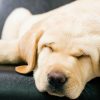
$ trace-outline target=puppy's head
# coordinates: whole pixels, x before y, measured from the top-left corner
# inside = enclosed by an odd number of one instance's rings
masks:
[[[77,98],[81,93],[83,90],[85,86],[88,81],[95,77],[98,69],[98,51],[92,46],[87,46],[83,43],[85,43],[89,44],[88,39],[85,41],[84,39],[86,38],[76,37],[75,35],[75,37],[65,33],[64,32],[56,31],[53,30],[52,32],[50,31],[44,33],[39,40],[37,44],[38,52],[37,50],[37,62],[35,66],[34,75],[35,83],[38,90],[42,92],[46,92],[45,91],[52,95],[59,96],[65,96],[70,98],[73,99]],[[36,56],[36,54],[34,55],[35,56]],[[34,49],[36,49],[35,47]]]
[[[47,91],[49,94],[59,96],[66,96],[72,99],[74,99],[78,97],[81,93],[83,91],[84,87],[88,81],[95,77],[95,76],[97,72],[98,55],[98,51],[91,46],[88,46],[84,45],[85,41],[87,44],[88,42],[88,41],[86,42],[85,40],[86,37],[83,38],[79,37],[74,37],[68,36],[65,32],[65,34],[62,32],[58,32],[52,31],[54,32],[46,32],[41,38],[38,44],[38,55],[37,66],[34,72],[34,76],[36,85],[39,91],[44,92],[42,91]],[[82,42],[82,38],[83,40]]]

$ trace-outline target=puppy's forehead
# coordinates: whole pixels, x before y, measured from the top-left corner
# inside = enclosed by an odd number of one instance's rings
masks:
[[[53,43],[54,46],[55,44],[57,48],[57,44],[58,45],[62,44],[60,43],[65,44],[64,40],[65,41],[64,37],[65,38],[64,34],[61,32],[53,30],[55,31],[53,31],[49,30],[51,31],[45,31],[43,35],[39,41],[38,46],[42,47],[40,46],[47,44],[45,45]]]
[[[41,43],[48,43],[53,42],[58,43],[62,40],[65,41],[66,40],[66,36],[65,32],[60,30],[61,29],[51,29],[53,30],[49,29],[51,30],[46,30],[40,40]]]
[[[61,52],[66,52],[67,53],[73,44],[73,39],[70,35],[65,32],[60,30],[60,29],[56,30],[53,30],[45,31],[43,35],[39,41],[38,46],[39,51],[44,45],[46,45],[50,44],[50,47],[51,45],[53,49]]]

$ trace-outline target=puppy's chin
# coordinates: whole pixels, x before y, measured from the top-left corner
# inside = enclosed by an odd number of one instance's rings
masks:
[[[72,90],[68,91],[66,91],[66,93],[61,94],[63,93],[57,93],[49,91],[48,92],[47,90],[48,94],[55,96],[62,97],[66,97],[70,99],[77,99],[80,95],[82,91],[81,92],[77,92],[80,90],[76,89],[74,90],[70,91]]]
[[[49,90],[44,86],[43,88],[43,86],[39,87],[37,87],[38,91],[41,92],[46,92],[51,95],[61,97],[66,97],[72,99],[77,99],[80,95],[82,92],[84,88],[79,86],[80,85],[76,85],[72,87],[70,87],[65,89],[63,93],[61,92],[53,92]]]
[[[62,97],[66,97],[72,99],[77,99],[80,95],[83,89],[78,89],[81,87],[76,87],[78,88],[72,88],[74,89],[70,88],[70,91],[69,89],[65,91],[67,92],[56,92],[48,91],[47,90],[48,94],[55,96]]]
[[[78,84],[79,83],[75,84],[74,83],[72,84],[66,84],[65,88],[64,86],[64,91],[60,92],[59,90],[58,92],[56,91],[57,92],[50,90],[48,90],[47,86],[49,86],[45,84],[44,86],[44,84],[40,84],[40,81],[38,85],[37,83],[36,86],[39,92],[46,92],[51,95],[60,97],[64,97],[64,96],[71,99],[77,99],[80,95],[82,92],[84,88],[85,87]]]
[[[70,99],[77,99],[80,95],[82,92],[84,88],[79,86],[78,84],[77,86],[75,85],[74,87],[70,87],[64,90],[64,92],[53,92],[49,90],[45,87],[46,88],[37,89],[41,92],[46,92],[50,95],[61,97],[66,97]]]

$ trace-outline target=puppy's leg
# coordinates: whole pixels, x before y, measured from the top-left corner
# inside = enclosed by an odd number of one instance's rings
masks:
[[[20,27],[24,21],[28,19],[31,15],[31,13],[27,10],[23,8],[19,8],[15,10],[8,16],[8,17],[6,21],[3,29],[2,36],[0,42],[0,63],[5,64],[10,63],[14,64],[12,63],[18,63],[22,61],[19,54],[18,45],[18,38],[17,40],[19,33],[19,31]]]
[[[14,40],[9,41],[5,40],[0,40],[0,64],[9,64],[7,63],[12,64],[16,64],[20,62],[22,62],[22,61],[19,54],[18,45],[18,41]]]
[[[2,34],[2,40],[0,40],[0,63],[17,63],[23,60],[20,57],[18,46],[19,46],[18,43],[19,37],[23,36],[20,34],[22,34],[26,33],[31,26],[32,25],[37,22],[42,18],[44,17],[44,15],[39,17],[37,15],[33,17],[32,17],[31,13],[28,10],[21,8],[14,10],[7,19],[5,23],[4,28]],[[27,20],[30,19],[25,25],[22,25],[26,22],[23,22]],[[31,16],[31,20],[30,18]],[[22,27],[24,28],[21,28]],[[26,31],[23,31],[24,30]]]
[[[18,38],[19,32],[19,30],[22,24],[31,16],[33,15],[26,9],[24,8],[18,8],[14,10],[8,17],[6,21],[3,29],[1,38],[5,40],[12,40],[13,38],[13,40],[17,38]]]

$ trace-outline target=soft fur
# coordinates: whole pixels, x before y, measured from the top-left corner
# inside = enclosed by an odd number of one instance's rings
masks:
[[[23,62],[27,63],[27,65],[25,65],[17,66],[15,70],[20,73],[24,74],[29,73],[29,72],[34,70],[34,77],[37,89],[42,92],[45,91],[52,95],[61,96],[66,96],[72,99],[76,98],[80,95],[84,88],[87,82],[92,79],[100,76],[100,0],[77,0],[77,1],[54,10],[43,14],[37,15],[33,15],[27,10],[23,8],[19,8],[13,11],[8,17],[5,23],[2,34],[2,38],[0,41],[0,63],[6,64],[9,63],[13,63],[11,64]],[[47,88],[48,86],[48,82],[47,75],[51,72],[60,72],[65,74],[65,75],[70,78],[68,80],[64,86],[64,88],[63,92],[55,92],[51,90],[51,91]]]

